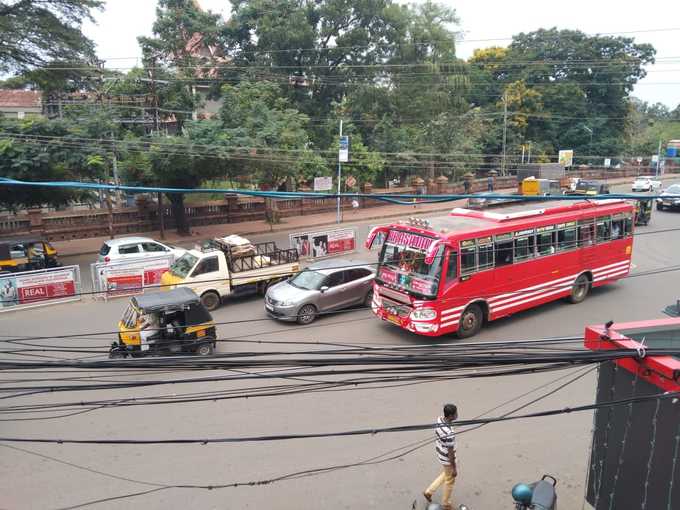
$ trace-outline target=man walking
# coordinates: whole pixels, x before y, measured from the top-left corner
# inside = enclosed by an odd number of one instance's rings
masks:
[[[457,467],[455,453],[455,439],[452,424],[458,417],[457,407],[453,404],[446,404],[443,409],[443,416],[437,417],[437,425],[435,429],[435,448],[438,460],[443,469],[441,474],[433,481],[423,494],[429,503],[432,501],[432,496],[443,483],[444,485],[442,500],[442,510],[451,510],[452,508],[450,499],[457,473]]]
[[[487,179],[487,190],[490,192],[494,191],[494,177],[493,175],[489,175]]]

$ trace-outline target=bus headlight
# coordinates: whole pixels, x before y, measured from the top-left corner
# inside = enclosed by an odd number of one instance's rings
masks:
[[[437,314],[435,310],[430,308],[423,309],[415,310],[409,315],[412,320],[432,320],[436,318]]]

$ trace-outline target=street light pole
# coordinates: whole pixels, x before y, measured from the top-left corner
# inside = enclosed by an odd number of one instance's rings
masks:
[[[342,166],[340,156],[340,152],[338,152],[338,160],[337,183],[337,224],[341,223],[341,199],[340,194],[341,190],[341,186]],[[344,121],[340,120],[339,129],[339,141],[341,140],[342,134],[343,122]]]

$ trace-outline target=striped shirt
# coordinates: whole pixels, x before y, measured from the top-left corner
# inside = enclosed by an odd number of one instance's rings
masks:
[[[455,452],[455,435],[452,426],[444,420],[441,416],[437,418],[437,425],[435,429],[435,448],[439,462],[443,465],[450,465],[450,462],[447,449],[453,448]]]

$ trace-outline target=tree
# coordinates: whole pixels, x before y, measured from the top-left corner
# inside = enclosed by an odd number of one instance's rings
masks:
[[[93,20],[90,10],[100,8],[104,3],[100,0],[2,0],[0,4],[0,73],[21,72],[54,62],[79,62],[90,63],[95,61],[94,44],[81,33],[80,26],[84,20]]]
[[[308,177],[325,168],[325,164],[322,158],[310,148],[310,138],[307,131],[308,117],[293,108],[288,100],[281,96],[280,87],[275,83],[266,81],[254,82],[244,81],[235,86],[227,85],[222,87],[223,104],[220,112],[223,134],[221,138],[223,144],[233,149],[231,159],[238,162],[242,172],[259,177],[261,181],[273,188],[279,187],[284,180],[290,183],[303,177]]]
[[[84,145],[75,139],[77,132],[69,121],[49,121],[42,119],[33,119],[23,122],[0,119],[0,130],[3,134],[0,144],[0,175],[6,178],[27,181],[68,181],[106,179],[104,151],[93,145]],[[46,205],[57,206],[65,205],[71,201],[92,198],[87,192],[80,192],[66,189],[31,187],[0,186],[0,204],[9,209]]]

